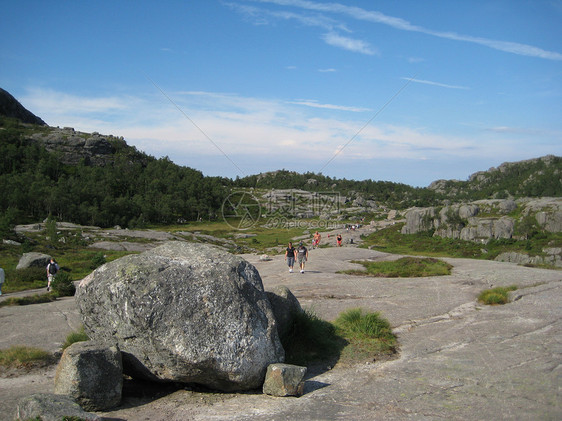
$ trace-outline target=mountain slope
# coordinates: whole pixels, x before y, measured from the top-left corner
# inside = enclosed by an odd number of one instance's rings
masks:
[[[6,91],[0,87],[0,116],[4,116],[10,118],[14,118],[19,120],[24,123],[31,124],[46,126],[46,124],[43,120],[36,116],[25,108],[10,94]]]

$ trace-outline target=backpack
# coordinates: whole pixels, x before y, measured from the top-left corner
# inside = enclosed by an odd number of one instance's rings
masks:
[[[49,266],[49,274],[54,275],[56,274],[58,270],[57,269],[56,263],[50,263]]]

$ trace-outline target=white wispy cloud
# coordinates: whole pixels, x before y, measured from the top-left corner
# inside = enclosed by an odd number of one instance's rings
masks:
[[[261,25],[270,24],[273,19],[294,20],[305,26],[318,27],[329,31],[321,37],[327,44],[350,51],[370,55],[375,55],[377,51],[365,41],[342,36],[337,34],[337,30],[348,33],[352,32],[345,24],[323,15],[316,14],[310,15],[288,11],[274,11],[236,3],[225,3],[225,5],[242,14],[248,19],[252,20],[254,24]]]
[[[342,36],[334,32],[330,32],[323,35],[322,38],[327,44],[347,50],[363,54],[370,55],[374,55],[378,53],[376,49],[371,46],[368,42],[361,40]]]
[[[526,136],[528,135],[539,136],[558,137],[562,140],[562,132],[560,131],[544,129],[528,127],[501,126],[500,126],[497,126],[484,129],[491,132],[502,134],[515,135],[522,135]]]
[[[34,109],[49,110],[51,113],[62,114],[72,113],[79,114],[125,110],[129,106],[130,102],[128,99],[116,96],[96,97],[85,97],[64,93],[49,89],[32,88],[27,90],[27,94],[22,99],[30,109]]]
[[[471,89],[468,87],[456,85],[451,85],[432,81],[417,79],[416,78],[402,77],[401,79],[410,81],[416,83],[431,85],[441,87],[452,89],[457,89],[466,90]]]
[[[257,164],[272,169],[282,167],[280,151],[298,151],[298,158],[309,163],[306,170],[319,171],[329,161],[330,166],[345,162],[353,167],[359,164],[368,166],[369,160],[400,159],[420,160],[429,156],[433,158],[500,155],[518,145],[517,150],[522,154],[536,155],[536,144],[531,151],[525,152],[525,138],[515,134],[513,129],[499,125],[478,135],[464,136],[442,134],[423,129],[390,125],[380,122],[366,126],[364,116],[359,118],[351,116],[347,112],[370,111],[359,107],[324,104],[314,100],[296,100],[291,102],[249,97],[228,93],[196,91],[181,91],[166,93],[175,104],[157,93],[150,96],[132,96],[88,97],[51,90],[31,89],[19,101],[53,126],[70,126],[82,131],[124,136],[128,143],[153,156],[169,156],[176,162],[206,171],[201,166],[202,160],[222,163],[222,174],[240,174],[225,158],[223,152],[247,174],[255,173]],[[328,109],[337,114],[329,118],[315,113],[314,109]],[[344,145],[345,149],[331,162],[335,152]],[[249,162],[245,168],[238,161]],[[362,126],[361,134],[354,136]],[[532,132],[533,140],[538,136]]]
[[[262,25],[271,24],[276,20],[293,20],[305,26],[318,27],[327,30],[340,30],[350,32],[346,25],[326,16],[317,14],[309,15],[296,13],[289,11],[276,11],[235,3],[223,3],[227,6],[241,14],[247,19],[252,21],[255,25]]]
[[[392,27],[399,30],[423,33],[437,37],[452,40],[472,43],[505,52],[520,55],[552,60],[562,60],[562,54],[558,52],[545,50],[538,47],[526,44],[508,41],[497,40],[481,37],[459,34],[452,32],[435,31],[421,26],[415,25],[406,20],[397,17],[389,16],[377,11],[368,10],[358,7],[345,5],[338,3],[320,3],[312,1],[302,0],[253,0],[262,3],[270,3],[282,6],[289,6],[318,12],[331,13],[348,16],[358,20],[382,24]]]
[[[330,104],[324,104],[314,100],[297,100],[295,101],[288,101],[289,104],[303,105],[308,107],[328,109],[335,110],[356,112],[360,112],[373,111],[368,108],[355,107],[345,106]]]

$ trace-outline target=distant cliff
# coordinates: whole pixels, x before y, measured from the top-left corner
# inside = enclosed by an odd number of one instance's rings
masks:
[[[24,123],[31,124],[46,126],[47,124],[40,118],[36,116],[25,108],[10,94],[6,91],[0,87],[0,116],[3,116],[17,119]]]

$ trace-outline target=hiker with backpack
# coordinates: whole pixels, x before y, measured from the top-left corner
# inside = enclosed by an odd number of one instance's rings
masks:
[[[304,273],[304,270],[305,264],[308,258],[308,251],[306,247],[304,246],[303,242],[300,242],[299,247],[298,247],[296,252],[297,256],[297,260],[300,267],[300,273]]]
[[[51,284],[59,270],[60,269],[54,258],[51,258],[49,263],[46,268],[47,272],[48,283],[47,287],[47,291],[50,291]]]

